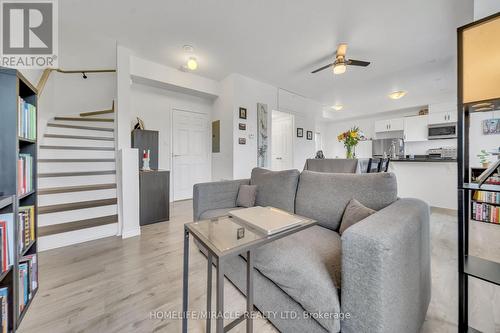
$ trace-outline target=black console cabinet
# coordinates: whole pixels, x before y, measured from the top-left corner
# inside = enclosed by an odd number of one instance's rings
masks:
[[[140,225],[145,225],[169,220],[169,185],[170,171],[162,170],[154,170],[150,171],[140,171],[139,175],[140,197]]]

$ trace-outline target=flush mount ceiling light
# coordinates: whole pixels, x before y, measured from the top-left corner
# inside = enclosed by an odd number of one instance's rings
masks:
[[[196,70],[198,67],[198,63],[196,58],[194,57],[190,57],[187,62],[186,65],[187,68],[192,71]]]
[[[192,53],[194,50],[193,46],[187,44],[183,46],[183,50],[186,52]]]
[[[400,91],[395,91],[389,94],[388,97],[394,100],[400,99],[400,98],[404,97],[407,93],[408,92],[402,90]]]
[[[337,111],[339,111],[343,109],[343,105],[341,104],[337,104],[331,107],[331,108]]]

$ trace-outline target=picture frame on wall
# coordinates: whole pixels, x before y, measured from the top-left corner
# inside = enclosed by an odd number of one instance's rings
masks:
[[[500,134],[500,118],[493,118],[495,119],[491,119],[483,120],[483,134],[485,135]]]
[[[239,137],[238,142],[240,145],[245,145],[246,143],[246,138],[240,138]]]
[[[297,137],[302,138],[303,136],[303,128],[297,128]]]
[[[247,109],[242,107],[240,107],[239,110],[239,118],[242,119],[247,119]]]
[[[246,129],[246,124],[244,123],[239,123],[239,130],[241,130],[245,131]]]
[[[307,140],[313,140],[313,132],[311,131],[307,131],[306,136]]]

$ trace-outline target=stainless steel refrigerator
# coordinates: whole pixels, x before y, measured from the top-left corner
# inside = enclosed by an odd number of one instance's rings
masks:
[[[403,139],[399,138],[390,138],[388,139],[378,139],[372,140],[372,151],[373,157],[379,157],[400,158],[404,158],[404,143]]]

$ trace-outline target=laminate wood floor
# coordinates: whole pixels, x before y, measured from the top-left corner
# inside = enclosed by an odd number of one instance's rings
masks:
[[[142,227],[142,236],[124,240],[115,237],[98,240],[39,253],[40,289],[20,327],[19,333],[150,332],[180,332],[181,320],[154,318],[154,312],[181,312],[182,285],[183,224],[192,220],[192,201],[185,201],[172,204],[171,221]],[[434,212],[431,220],[433,280],[432,300],[422,332],[456,332],[457,292],[456,218]],[[205,296],[206,280],[206,259],[191,242],[190,261],[190,310],[204,310],[206,302]],[[245,298],[226,279],[225,288],[225,310],[245,311]],[[496,332],[500,325],[499,311],[491,310],[491,318],[483,313],[481,321],[492,321],[492,326],[482,326],[483,332]],[[253,332],[265,333],[278,331],[264,319],[256,319]],[[477,286],[476,291],[482,293],[487,301],[495,302],[500,299],[500,292]],[[190,320],[189,332],[204,332],[205,320]],[[245,332],[245,323],[237,326],[232,332]],[[486,240],[480,238],[479,245]],[[491,250],[488,254],[500,252]],[[493,237],[490,232],[487,237]]]

